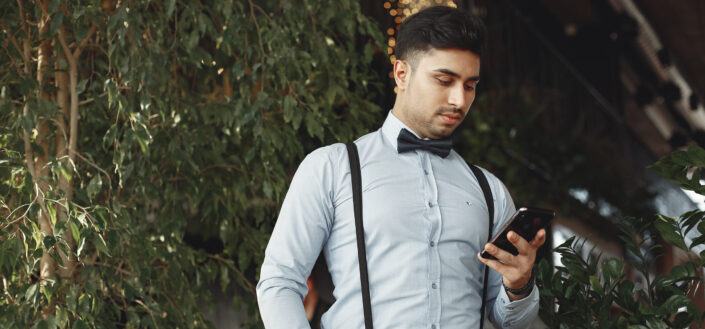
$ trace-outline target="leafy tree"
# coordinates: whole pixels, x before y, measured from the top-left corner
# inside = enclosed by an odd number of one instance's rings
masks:
[[[341,0],[333,6],[324,1],[191,1],[105,0],[101,1],[21,0],[0,3],[0,45],[0,214],[0,328],[187,328],[212,326],[202,317],[203,305],[210,303],[209,287],[213,281],[227,288],[233,281],[244,291],[235,304],[247,306],[257,328],[254,286],[264,249],[290,176],[303,155],[324,142],[347,141],[377,126],[380,108],[372,102],[379,83],[369,64],[383,41],[377,26],[362,14],[357,1]]]

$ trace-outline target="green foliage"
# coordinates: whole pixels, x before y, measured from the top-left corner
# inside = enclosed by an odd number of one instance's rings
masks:
[[[35,2],[21,1],[24,17],[14,1],[0,5],[4,49],[0,58],[0,180],[0,328],[198,328],[211,326],[203,317],[204,305],[211,305],[210,286],[237,284],[245,293],[235,298],[235,304],[246,308],[253,321],[250,327],[259,327],[253,287],[278,208],[296,166],[306,153],[321,144],[350,140],[377,126],[380,108],[371,101],[380,83],[370,67],[373,55],[384,42],[376,24],[361,14],[358,2],[290,1],[72,1],[53,0],[47,3],[48,31],[40,34],[34,22],[42,20],[42,10]],[[87,40],[78,60],[78,79],[74,90],[79,99],[78,156],[70,162],[59,154],[58,135],[67,134],[56,118],[68,120],[57,100],[56,75],[68,69],[58,37],[63,28],[72,50]],[[77,259],[72,277],[41,278],[42,255],[50,255],[61,269],[57,248],[74,255]],[[27,166],[23,135],[29,131],[31,152],[48,171],[33,180]],[[52,43],[44,82],[37,81],[37,50],[43,39]],[[62,176],[73,184],[73,197],[67,198],[59,184]],[[45,206],[52,223],[48,233],[38,223]],[[21,50],[25,40],[30,44],[31,62],[25,66]],[[37,193],[44,193],[41,205]]]
[[[620,236],[627,251],[627,264],[621,259],[614,258],[602,259],[591,250],[585,258],[584,241],[571,238],[554,250],[560,255],[562,265],[553,268],[544,260],[536,268],[537,281],[541,290],[541,318],[551,328],[683,328],[695,326],[701,329],[705,314],[698,309],[694,301],[695,292],[702,283],[705,264],[705,211],[692,210],[676,218],[659,215],[648,218],[626,218],[619,224],[621,232]],[[650,167],[669,180],[702,194],[703,190],[699,180],[692,177],[693,173],[699,174],[705,166],[705,150],[694,146],[685,151],[678,151],[661,159]],[[654,257],[662,248],[658,241],[666,243],[688,255],[688,261],[669,269],[668,273],[653,275]],[[627,271],[628,267],[633,268],[638,274]]]
[[[650,167],[663,175],[667,180],[680,185],[683,189],[691,190],[701,195],[705,195],[705,186],[699,182],[705,178],[705,150],[696,146],[692,146],[685,150],[674,151],[670,156],[665,157],[656,162]]]

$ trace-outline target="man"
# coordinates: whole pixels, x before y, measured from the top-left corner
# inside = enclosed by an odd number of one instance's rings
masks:
[[[488,234],[488,211],[481,187],[465,161],[452,150],[437,154],[421,149],[399,148],[399,136],[413,134],[412,138],[442,140],[448,138],[465,117],[474,99],[480,71],[480,55],[484,40],[482,23],[468,12],[446,7],[432,7],[407,18],[399,30],[394,76],[398,89],[395,104],[380,130],[367,134],[355,142],[359,150],[362,181],[363,216],[373,323],[376,328],[479,328],[485,263],[490,269],[486,311],[490,320],[499,328],[527,328],[538,312],[538,292],[533,283],[532,269],[536,251],[545,241],[545,231],[541,230],[533,241],[527,242],[513,232],[508,236],[520,253],[514,256],[486,242]],[[322,327],[329,329],[364,328],[363,311],[357,253],[350,170],[345,144],[334,144],[314,151],[305,158],[295,174],[267,248],[257,289],[260,310],[266,327],[272,329],[309,328],[302,301],[307,292],[306,280],[321,250],[324,252],[335,288],[336,301],[322,317]],[[485,170],[494,200],[494,231],[499,231],[516,209],[506,187],[494,176]],[[485,249],[498,259],[489,261],[478,256]],[[517,295],[507,292],[513,289],[524,293]]]

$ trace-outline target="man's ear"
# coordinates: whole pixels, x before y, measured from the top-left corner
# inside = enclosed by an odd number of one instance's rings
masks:
[[[410,69],[410,65],[406,61],[402,60],[396,60],[394,64],[394,77],[398,90],[398,91],[402,91],[406,89],[408,85],[411,73]]]

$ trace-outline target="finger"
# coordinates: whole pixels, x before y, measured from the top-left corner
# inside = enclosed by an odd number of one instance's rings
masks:
[[[484,250],[486,251],[493,256],[499,261],[502,263],[506,264],[510,264],[514,263],[514,258],[516,257],[512,254],[498,247],[491,243],[487,243]]]
[[[545,229],[540,229],[537,233],[533,240],[529,243],[534,249],[538,249],[540,247],[545,243],[546,239],[546,233]]]
[[[477,256],[482,263],[483,263],[497,272],[501,274],[502,274],[507,270],[507,266],[506,265],[501,263],[500,261],[491,259],[483,258],[479,252]]]
[[[514,231],[510,231],[507,235],[508,240],[515,246],[521,256],[529,253],[533,249],[531,246],[525,239],[515,232]]]

